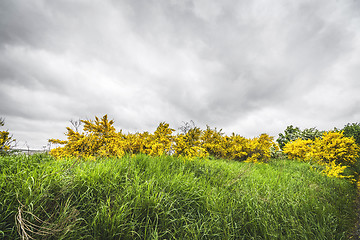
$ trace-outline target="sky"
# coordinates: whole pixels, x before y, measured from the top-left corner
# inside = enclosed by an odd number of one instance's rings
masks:
[[[249,1],[227,0],[44,0],[0,0],[0,117],[5,118],[5,125],[2,129],[8,130],[18,142],[18,148],[42,149],[50,138],[65,139],[66,127],[71,126],[70,120],[91,119],[105,115],[114,120],[116,129],[125,132],[154,131],[160,122],[166,121],[175,130],[192,119],[198,127],[216,127],[229,136],[232,132],[251,138],[266,132],[275,138],[289,125],[305,128],[315,127],[320,130],[330,130],[335,127],[342,128],[346,123],[360,122],[360,0],[255,0]]]

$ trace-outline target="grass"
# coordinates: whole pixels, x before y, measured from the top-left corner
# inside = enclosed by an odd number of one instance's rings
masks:
[[[40,154],[32,156],[14,156],[0,157],[0,239],[26,239],[32,237],[36,239],[312,239],[347,239],[354,225],[356,215],[355,211],[356,187],[346,180],[329,178],[311,170],[309,164],[287,160],[273,160],[268,164],[257,164],[220,160],[203,160],[187,161],[172,157],[127,156],[120,159],[100,159],[96,161],[80,162],[73,159],[63,160],[55,160],[47,155]]]

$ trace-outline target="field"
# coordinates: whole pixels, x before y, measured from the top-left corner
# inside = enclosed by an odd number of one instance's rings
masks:
[[[331,178],[311,169],[309,164],[286,159],[273,159],[267,164],[248,163],[224,160],[187,160],[170,156],[160,157],[151,157],[146,155],[126,156],[119,158],[105,158],[94,161],[81,161],[73,159],[57,160],[45,153],[31,156],[20,155],[0,157],[0,239],[74,239],[312,239],[348,239],[353,229],[356,219],[356,185],[345,179]]]

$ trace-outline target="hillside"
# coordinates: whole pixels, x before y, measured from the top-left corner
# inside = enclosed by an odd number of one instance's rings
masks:
[[[48,154],[30,155],[0,157],[0,236],[6,239],[27,239],[31,237],[38,239],[234,239],[347,239],[352,230],[356,217],[354,212],[356,196],[355,186],[346,179],[330,178],[310,169],[310,164],[288,160],[273,159],[267,164],[259,164],[220,160],[188,160],[172,157],[151,157],[144,155],[131,156],[127,155],[122,158],[105,158],[94,161],[64,160],[56,160]]]

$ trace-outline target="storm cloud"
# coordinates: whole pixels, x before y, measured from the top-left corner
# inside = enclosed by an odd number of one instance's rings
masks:
[[[235,132],[247,137],[253,137],[265,132],[275,136],[291,124],[301,127],[316,127],[322,130],[328,130],[334,127],[343,127],[347,122],[360,122],[360,2],[352,0],[292,0],[268,1],[264,0],[244,1],[226,0],[222,1],[202,0],[171,1],[167,0],[116,0],[72,1],[66,0],[44,1],[2,0],[0,4],[0,116],[5,117],[6,127],[21,144],[25,142],[32,148],[39,148],[47,143],[48,138],[64,138],[63,133],[70,119],[89,119],[106,114],[115,121],[116,128],[128,131],[154,131],[159,122],[166,121],[175,129],[185,121],[193,120],[200,127],[210,126],[221,128],[228,134]]]

